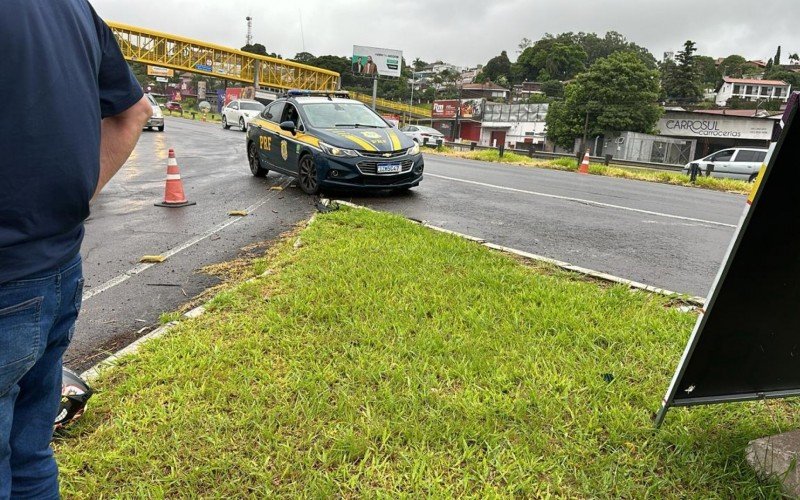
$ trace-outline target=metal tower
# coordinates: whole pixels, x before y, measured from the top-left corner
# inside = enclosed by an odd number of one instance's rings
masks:
[[[247,45],[252,45],[252,41],[253,37],[252,32],[252,22],[253,18],[251,16],[247,16],[246,19],[247,23],[246,44]]]

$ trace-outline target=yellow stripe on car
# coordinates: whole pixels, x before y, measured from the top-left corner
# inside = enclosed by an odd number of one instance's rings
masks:
[[[388,134],[388,135],[392,145],[392,149],[395,151],[401,149],[401,143],[399,138],[394,131],[390,130],[389,129]]]
[[[367,141],[355,135],[351,134],[342,134],[342,138],[343,137],[357,144],[367,151],[377,151],[378,149],[373,145]]]

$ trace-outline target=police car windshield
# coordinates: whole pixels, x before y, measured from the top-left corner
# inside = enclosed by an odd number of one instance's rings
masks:
[[[309,125],[316,128],[388,128],[388,125],[377,115],[363,104],[359,103],[323,102],[325,103],[310,103],[303,106]]]

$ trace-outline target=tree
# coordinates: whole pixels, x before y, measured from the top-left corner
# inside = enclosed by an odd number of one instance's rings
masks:
[[[424,61],[419,58],[415,58],[412,64],[413,64],[414,71],[418,72],[419,71],[420,71],[427,66],[428,66],[428,63]]]
[[[587,53],[576,43],[571,38],[572,34],[563,34],[556,37],[548,34],[521,53],[517,60],[513,74],[514,78],[518,81],[544,81],[554,79],[563,81],[570,79],[586,68]]]
[[[587,54],[587,65],[591,65],[598,59],[607,57],[614,53],[625,51],[636,53],[640,58],[649,68],[654,69],[658,66],[655,58],[647,49],[627,40],[625,36],[615,31],[608,31],[602,39],[596,33],[585,33],[581,32],[573,36],[573,40],[584,49]]]
[[[532,45],[533,41],[528,38],[524,36],[518,45],[518,50],[516,52],[521,53]]]
[[[695,56],[694,62],[699,82],[704,89],[716,88],[721,82],[722,76],[716,65],[714,58],[707,56]]]
[[[253,44],[244,45],[241,49],[242,51],[247,52],[253,53],[259,55],[277,58],[283,58],[279,54],[273,53],[267,53],[266,47],[263,44],[257,43]]]
[[[481,71],[482,79],[485,80],[498,81],[500,76],[504,76],[509,82],[511,78],[511,64],[506,52],[502,50],[501,54],[490,59]]]
[[[773,66],[778,67],[782,66],[781,65],[781,46],[778,46],[777,49],[776,53],[773,59]]]
[[[550,80],[545,82],[541,86],[542,92],[549,98],[560,98],[564,96],[564,86],[563,82],[556,80]]]
[[[698,73],[695,64],[696,43],[688,39],[684,45],[684,49],[676,55],[677,64],[666,60],[662,66],[662,84],[667,100],[673,101],[682,104],[692,104],[697,102],[702,99],[703,93],[698,81]]]
[[[314,55],[308,52],[301,52],[296,54],[292,60],[301,63],[306,64],[310,64],[316,59]]]
[[[752,75],[758,71],[756,66],[748,62],[743,56],[733,54],[727,57],[720,63],[719,68],[722,76],[727,76],[735,78],[742,78],[746,76]]]
[[[592,136],[612,132],[629,131],[645,133],[652,133],[662,112],[658,104],[659,90],[659,72],[649,68],[635,52],[618,52],[597,61],[585,72],[578,75],[574,81],[566,86],[564,101],[551,104],[547,117],[547,134],[555,143],[565,147],[571,147],[575,139],[584,135],[584,127],[588,115],[588,126],[585,130]]]
[[[514,81],[546,81],[550,79],[569,80],[599,59],[604,58],[618,52],[634,52],[647,67],[653,69],[657,67],[656,60],[648,50],[628,40],[618,32],[609,31],[602,38],[594,33],[562,33],[557,35],[547,34],[535,43],[523,50],[513,68],[512,73]]]
[[[797,54],[799,53],[794,53],[789,56],[789,61],[794,64],[800,64],[800,55]]]

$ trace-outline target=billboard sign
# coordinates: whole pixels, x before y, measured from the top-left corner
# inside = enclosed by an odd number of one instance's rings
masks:
[[[729,117],[712,115],[704,115],[696,113],[669,113],[667,117],[660,119],[658,126],[661,135],[666,136],[716,139],[721,138],[759,140],[769,141],[772,137],[775,119]]]
[[[473,119],[480,120],[483,113],[484,103],[482,99],[466,99],[462,100],[442,100],[434,101],[432,108],[432,118],[449,119],[455,118],[460,105],[460,112],[459,117],[463,119]]]
[[[171,69],[155,66],[147,65],[147,76],[166,77],[170,77],[168,78],[174,77],[174,71]]]
[[[402,55],[402,51],[397,50],[362,46],[353,46],[352,67],[353,73],[358,74],[367,75],[401,77]]]
[[[778,142],[770,150],[766,166],[761,170],[735,236],[664,399],[655,424],[660,425],[669,407],[800,396],[800,372],[797,368],[800,357],[800,344],[797,333],[800,329],[800,222],[800,206],[797,202],[796,187],[800,181],[800,142],[796,139],[800,133],[797,100],[791,101],[784,119],[785,126]]]

